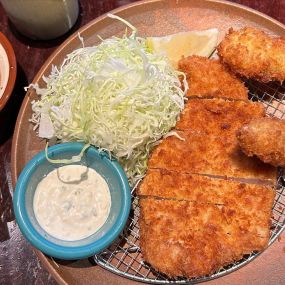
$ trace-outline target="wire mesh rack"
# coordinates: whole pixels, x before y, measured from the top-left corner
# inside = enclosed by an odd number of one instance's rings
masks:
[[[140,211],[138,202],[138,198],[135,193],[132,193],[132,207],[128,222],[124,230],[111,246],[99,254],[93,257],[94,261],[105,269],[122,276],[138,281],[155,284],[193,284],[217,278],[232,272],[236,270],[256,258],[261,253],[255,252],[249,255],[245,255],[242,259],[227,266],[212,275],[203,277],[190,279],[180,278],[170,279],[165,275],[154,270],[149,264],[145,263],[142,257],[139,245],[139,231],[138,220]],[[272,83],[267,84],[251,81],[246,81],[245,83],[249,90],[249,98],[254,101],[260,101],[264,104],[267,115],[285,119],[285,84]],[[269,245],[274,242],[285,228],[285,181],[284,170],[280,168],[277,182],[275,202],[273,208],[271,234]]]

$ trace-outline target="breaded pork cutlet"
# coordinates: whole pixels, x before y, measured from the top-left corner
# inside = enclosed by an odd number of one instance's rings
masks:
[[[231,177],[242,178],[265,180],[274,183],[276,179],[276,168],[264,163],[256,158],[250,158],[242,152],[238,144],[236,136],[225,136],[221,137],[200,135],[201,134],[194,134],[190,131],[177,131],[177,133],[184,141],[174,136],[168,137],[161,142],[153,151],[148,163],[148,168],[157,168],[169,170],[200,174],[215,175]]]
[[[264,118],[254,119],[249,122],[241,127],[236,133],[239,145],[244,153],[249,156],[257,156],[261,160],[272,165],[276,166],[285,167],[285,121],[275,118],[266,117]]]
[[[250,78],[264,82],[275,81],[281,81],[285,80],[285,37],[273,37],[260,30],[250,27],[246,27],[240,30],[235,31],[231,28],[228,33],[219,45],[218,48],[218,54],[224,64],[225,64],[235,73],[245,77]]]
[[[197,56],[190,56],[180,60],[178,64],[181,71],[185,73],[189,87],[187,95],[189,97],[195,96],[198,97],[215,97],[248,100],[248,91],[241,80],[240,80],[234,75],[217,60],[211,60],[205,57]]]
[[[231,212],[221,209],[215,205],[210,205],[194,203],[186,201],[160,200],[152,198],[140,199],[141,217],[139,221],[140,227],[140,246],[145,261],[149,262],[155,269],[166,274],[171,277],[178,276],[184,276],[190,278],[211,274],[226,265],[236,260],[241,259],[244,254],[248,254],[255,250],[263,250],[268,245],[269,233],[269,228],[267,225],[262,231],[262,236],[256,230],[257,228],[246,227],[249,220],[241,219],[243,226],[231,219]],[[266,220],[264,224],[268,224]],[[266,237],[262,237],[263,233]]]
[[[173,199],[196,202],[208,204],[224,205],[229,207],[238,209],[241,208],[250,216],[255,216],[264,219],[264,215],[269,215],[270,220],[271,210],[275,196],[275,192],[273,187],[269,186],[254,184],[250,184],[234,181],[209,177],[207,176],[183,173],[182,172],[168,171],[164,169],[149,169],[144,179],[138,188],[137,195],[147,197],[151,196],[166,199]]]
[[[182,113],[180,119],[177,123],[175,128],[179,130],[191,130],[200,133],[211,134],[216,136],[225,135],[231,133],[235,135],[236,130],[249,121],[254,118],[260,118],[265,117],[265,110],[263,104],[250,101],[231,101],[218,98],[210,99],[195,99],[193,98],[188,100]]]

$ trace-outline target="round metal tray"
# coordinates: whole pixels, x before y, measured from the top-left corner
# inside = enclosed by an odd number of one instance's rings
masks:
[[[246,7],[220,0],[144,0],[117,9],[112,12],[124,18],[137,27],[140,36],[157,36],[190,30],[200,30],[215,27],[219,29],[221,39],[231,26],[236,29],[246,26],[253,26],[277,35],[284,35],[285,26],[272,18]],[[252,260],[256,254],[247,257],[239,262],[221,270],[212,276],[190,280],[179,279],[175,280],[169,280],[143,263],[139,248],[139,231],[137,223],[139,212],[136,195],[133,195],[133,207],[128,226],[120,238],[107,250],[93,258],[101,266],[92,266],[87,259],[71,262],[55,261],[36,250],[37,255],[59,284],[88,284],[92,282],[102,285],[112,284],[125,285],[136,284],[133,280],[155,283],[185,283],[209,280],[233,271]],[[85,46],[97,44],[99,34],[103,39],[115,35],[121,35],[125,28],[122,24],[109,19],[106,15],[102,15],[86,25],[66,40],[48,59],[34,78],[33,83],[44,84],[41,76],[50,74],[52,65],[60,65],[67,54],[82,45],[77,32],[84,38]],[[37,137],[29,120],[32,113],[30,102],[38,97],[31,89],[25,97],[18,117],[13,139],[12,152],[12,177],[14,186],[21,171],[29,159],[45,147],[45,142]],[[261,85],[254,82],[248,82],[253,100],[258,98],[266,104],[267,112],[274,116],[283,117],[285,110],[283,102],[284,96],[284,86],[271,84],[267,85]],[[283,179],[281,176],[273,212],[274,213],[272,233],[270,244],[276,239],[284,227],[285,206],[284,197]],[[261,280],[271,270],[269,266],[264,268],[265,260],[263,265],[248,267],[248,271],[251,275],[246,274],[246,280]],[[122,276],[130,278],[129,280],[110,273],[103,269],[114,272]],[[230,284],[234,277],[232,274],[226,278]],[[275,267],[281,268],[278,263]]]
[[[261,253],[254,252],[250,255],[246,255],[243,259],[233,263],[221,269],[217,272],[209,276],[189,279],[181,278],[170,279],[166,276],[156,271],[149,265],[145,263],[140,252],[139,241],[139,228],[138,221],[140,209],[138,203],[138,198],[133,192],[132,197],[132,210],[126,228],[117,240],[108,248],[99,254],[94,256],[94,260],[101,266],[112,272],[137,281],[141,281],[154,284],[193,284],[214,279],[232,272],[243,266],[251,261]],[[250,100],[263,102],[267,114],[274,117],[285,118],[285,85],[280,85],[276,83],[265,84],[249,81],[246,84],[250,92]],[[273,243],[278,237],[285,227],[285,178],[283,169],[279,169],[279,176],[277,182],[276,196],[273,208],[271,235],[269,245]]]

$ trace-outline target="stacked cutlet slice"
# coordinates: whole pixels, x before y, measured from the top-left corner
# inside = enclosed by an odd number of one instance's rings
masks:
[[[191,85],[186,96],[191,97],[199,97],[203,98],[208,97],[213,97],[237,99],[247,100],[247,95],[248,91],[241,81],[232,73],[218,60],[210,60],[204,57],[198,56],[193,56],[186,58],[182,59],[179,63],[179,67],[186,75],[187,80]]]
[[[214,99],[190,99],[185,108],[180,120],[177,124],[177,133],[183,140],[173,136],[166,139],[153,151],[151,158],[148,164],[149,168],[157,168],[193,173],[224,176],[236,178],[259,179],[273,181],[276,179],[276,169],[269,165],[262,163],[260,160],[247,156],[240,150],[235,133],[237,129],[254,118],[260,118],[265,116],[264,108],[261,103],[257,103],[249,101],[229,101],[222,99],[216,98]]]
[[[204,91],[205,96],[198,98],[191,97],[187,103],[184,111],[176,126],[176,130],[180,138],[174,136],[166,138],[153,152],[148,165],[148,172],[138,189],[141,211],[139,222],[140,226],[140,244],[144,260],[149,263],[157,270],[166,274],[171,277],[180,276],[191,278],[210,274],[254,251],[261,251],[267,247],[270,236],[270,224],[271,214],[275,193],[273,187],[276,177],[276,169],[257,160],[246,156],[239,149],[235,133],[238,128],[252,119],[264,117],[265,113],[262,104],[245,100],[244,95],[228,96],[231,100],[225,99],[227,94],[223,92]],[[184,60],[180,66],[191,64],[191,58],[196,62],[198,57],[190,57]],[[189,86],[191,91],[191,77],[187,75]],[[234,78],[236,84],[244,85]],[[183,72],[190,72],[184,67]],[[216,83],[212,82],[210,89]],[[226,77],[225,73],[219,76]],[[204,68],[206,73],[207,64]]]

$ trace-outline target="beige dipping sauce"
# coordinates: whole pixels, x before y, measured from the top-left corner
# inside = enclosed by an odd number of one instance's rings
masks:
[[[38,185],[35,194],[33,204],[35,216],[41,227],[52,236],[62,240],[71,241],[79,240],[88,237],[100,229],[107,219],[110,211],[111,203],[111,197],[108,185],[102,176],[97,173],[94,169],[79,165],[67,165],[54,170],[47,175]]]

